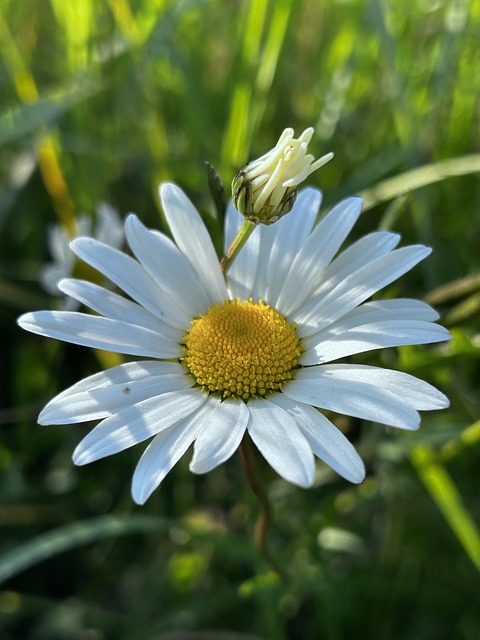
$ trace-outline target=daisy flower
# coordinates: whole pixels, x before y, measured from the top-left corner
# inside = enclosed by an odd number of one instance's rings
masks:
[[[47,232],[47,244],[53,261],[45,266],[40,273],[40,283],[46,292],[53,296],[58,296],[62,294],[58,286],[60,280],[73,275],[77,260],[75,255],[70,248],[70,242],[76,237],[88,236],[92,235],[100,241],[106,243],[115,248],[120,248],[124,241],[123,224],[117,211],[110,205],[106,203],[100,203],[96,210],[97,217],[94,233],[92,227],[92,221],[89,216],[81,215],[76,219],[76,232],[73,236],[63,227],[59,225],[51,225]],[[62,299],[62,308],[70,310],[76,309],[79,305],[74,299],[67,296]]]
[[[233,456],[246,432],[264,457],[282,478],[304,488],[313,484],[316,456],[353,484],[361,482],[365,475],[364,464],[348,440],[321,409],[408,430],[419,428],[419,411],[447,408],[448,399],[429,384],[406,373],[348,362],[348,356],[380,348],[439,342],[449,338],[447,330],[435,323],[439,315],[425,303],[410,299],[369,300],[372,295],[404,274],[430,253],[430,249],[420,245],[396,248],[400,236],[389,232],[373,232],[338,252],[362,211],[362,200],[354,197],[342,201],[315,225],[321,199],[320,192],[310,187],[300,192],[291,215],[270,226],[258,225],[224,277],[210,237],[199,214],[184,193],[174,184],[163,184],[159,192],[173,240],[156,230],[148,230],[133,213],[125,221],[125,233],[133,258],[93,238],[77,238],[70,244],[75,254],[126,293],[126,297],[87,281],[68,278],[61,281],[58,288],[99,315],[60,311],[41,311],[22,315],[19,325],[35,334],[136,357],[132,361],[85,378],[50,401],[38,417],[41,424],[79,423],[92,420],[101,420],[76,448],[72,459],[81,466],[150,439],[133,475],[132,494],[135,501],[142,505],[189,447],[194,444],[190,468],[193,473],[206,473]],[[225,248],[229,247],[244,220],[232,205],[227,211]]]

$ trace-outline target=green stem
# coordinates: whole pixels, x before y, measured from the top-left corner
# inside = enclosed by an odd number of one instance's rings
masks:
[[[233,261],[250,236],[257,225],[249,220],[244,220],[244,221],[236,236],[228,249],[225,255],[220,262],[220,266],[225,275]]]
[[[286,573],[281,567],[277,560],[272,554],[268,544],[267,536],[272,520],[272,509],[262,483],[258,475],[249,436],[246,433],[239,448],[241,461],[248,481],[260,504],[260,513],[257,522],[254,535],[255,546],[271,567],[282,579],[286,580]]]

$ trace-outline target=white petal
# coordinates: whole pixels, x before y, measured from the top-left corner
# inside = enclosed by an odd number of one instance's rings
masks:
[[[227,399],[217,405],[214,412],[210,415],[208,424],[199,432],[195,443],[194,454],[189,468],[192,472],[201,474],[206,473],[229,459],[238,448],[243,437],[249,417],[249,413],[246,404],[242,401],[231,399]]]
[[[132,496],[135,502],[139,504],[144,503],[186,451],[201,430],[206,428],[216,403],[209,397],[205,403],[186,418],[157,434],[145,451],[136,467],[132,482]]]
[[[52,311],[39,311],[22,315],[18,320],[18,324],[26,330],[44,336],[54,338],[75,344],[126,354],[148,357],[169,358],[179,357],[180,353],[179,345],[167,340],[157,333],[148,329],[116,320],[74,312]]]
[[[126,298],[88,281],[72,279],[64,279],[59,282],[58,286],[61,291],[103,316],[140,326],[157,332],[167,340],[179,342],[185,333],[184,329],[180,331],[164,323],[157,317],[138,304]]]
[[[294,258],[305,244],[313,226],[319,211],[322,195],[320,191],[310,188],[306,188],[300,192],[292,210],[289,214],[273,225],[276,235],[271,247],[267,268],[267,286],[265,297],[269,304],[277,308],[279,295],[286,277],[291,269]]]
[[[281,285],[290,269],[292,261],[308,237],[317,215],[321,199],[321,193],[313,189],[306,189],[301,191],[291,212],[282,219],[274,224],[267,226],[260,224],[258,228],[257,252],[255,276],[254,282],[245,298],[251,297],[255,300],[261,299],[268,304],[276,307],[276,303]]]
[[[330,264],[325,271],[314,293],[315,296],[324,295],[335,286],[344,280],[349,275],[378,258],[391,252],[398,244],[401,238],[400,235],[388,232],[374,232],[363,237],[348,247],[337,256]]]
[[[225,282],[213,244],[204,223],[196,209],[183,192],[175,184],[165,183],[160,186],[160,196],[166,218],[175,241],[181,252],[186,258],[204,286],[210,298],[210,303],[216,303],[228,299],[228,295]]]
[[[349,481],[355,483],[361,483],[365,477],[365,469],[364,464],[352,445],[339,429],[318,410],[309,405],[292,401],[283,394],[275,394],[271,396],[271,401],[283,408],[294,418],[298,426],[310,445],[315,455],[326,463],[335,471]]]
[[[62,406],[72,402],[74,397],[94,391],[102,387],[108,387],[112,385],[128,385],[132,382],[141,381],[151,377],[168,376],[185,372],[178,362],[164,362],[155,360],[153,361],[145,361],[125,363],[100,372],[81,380],[65,390],[52,399],[46,406],[40,414],[39,419],[39,424],[50,424],[49,419],[57,406]]]
[[[270,304],[268,297],[269,277],[268,269],[271,251],[276,237],[276,223],[269,226],[259,225],[258,229],[260,236],[260,242],[257,268],[255,276],[255,280],[251,295],[255,302],[261,299]]]
[[[410,430],[418,429],[420,422],[420,416],[407,401],[401,399],[389,390],[384,389],[382,385],[377,385],[357,379],[346,379],[346,375],[340,375],[336,369],[339,365],[321,365],[298,370],[296,378],[284,386],[282,390],[285,395],[293,400],[347,415],[377,422],[387,425]]]
[[[322,274],[351,230],[361,213],[363,202],[362,198],[349,198],[332,209],[319,223],[301,249],[294,257],[291,267],[283,283],[277,304],[278,309],[284,314],[289,315],[314,291]]]
[[[153,314],[175,328],[183,328],[189,324],[191,317],[171,299],[168,295],[155,281],[139,262],[126,254],[90,238],[83,237],[75,239],[70,245],[73,251],[83,260],[99,271],[137,302]]]
[[[254,231],[233,262],[227,273],[227,285],[232,297],[238,298],[241,300],[245,300],[251,297],[255,280],[260,247],[260,229],[257,227]],[[230,202],[226,212],[225,231],[225,253],[242,225],[243,218]]]
[[[450,336],[449,332],[442,326],[428,322],[413,320],[387,320],[351,327],[345,327],[346,323],[334,325],[314,336],[317,344],[303,353],[300,362],[303,366],[323,363],[375,349],[406,345],[427,344],[448,340]]]
[[[431,249],[421,246],[410,246],[398,249],[375,260],[349,275],[326,294],[312,297],[309,301],[305,302],[293,316],[293,320],[301,325],[300,336],[307,336],[318,331],[350,311],[379,290],[398,278],[431,253]]]
[[[333,376],[336,381],[360,382],[380,387],[396,395],[417,410],[434,410],[449,407],[449,401],[441,392],[431,385],[407,373],[366,365],[349,365],[335,364],[320,367],[322,374]]]
[[[196,389],[186,389],[162,394],[129,407],[105,419],[90,432],[80,443],[75,450],[73,456],[74,464],[83,465],[126,449],[155,435],[191,414],[205,402],[207,395]]]
[[[161,233],[147,229],[133,213],[126,219],[125,228],[128,242],[136,257],[165,292],[193,318],[208,309],[210,305],[205,289],[186,259],[171,240]]]
[[[312,451],[306,439],[300,431],[294,419],[282,408],[264,399],[255,399],[249,401],[247,406],[250,413],[250,417],[247,427],[249,433],[253,441],[267,461],[281,477],[290,482],[302,487],[312,486],[315,469]]]
[[[307,350],[313,347],[323,339],[327,340],[351,329],[373,323],[394,320],[417,320],[427,322],[437,320],[439,316],[435,310],[425,303],[417,300],[407,299],[390,299],[388,300],[371,301],[360,305],[319,331],[303,339],[304,346]]]
[[[346,315],[345,318],[355,317],[372,318],[377,320],[384,319],[411,319],[427,321],[433,321],[438,320],[439,314],[431,307],[427,304],[419,300],[403,298],[378,300],[368,302],[353,310]]]
[[[62,394],[62,398],[57,397],[48,403],[40,415],[38,420],[40,424],[69,424],[101,419],[105,418],[150,398],[169,392],[192,388],[192,382],[185,373],[178,372],[170,374],[152,375],[145,379],[133,380],[128,382],[112,383],[76,393]]]
[[[126,384],[133,381],[146,379],[151,376],[171,375],[176,373],[180,373],[184,371],[183,367],[177,362],[162,361],[156,360],[144,360],[146,361],[131,362],[125,363],[99,372],[81,380],[59,394],[57,398],[65,396],[95,389],[101,386],[105,386],[117,384]]]

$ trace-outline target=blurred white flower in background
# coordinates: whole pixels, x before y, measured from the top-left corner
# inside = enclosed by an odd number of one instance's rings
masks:
[[[55,297],[61,297],[61,308],[72,311],[80,306],[78,302],[62,293],[58,286],[60,280],[74,275],[75,268],[78,263],[78,259],[70,247],[70,242],[78,237],[87,236],[93,237],[100,241],[114,248],[121,248],[124,242],[124,233],[123,222],[116,209],[106,203],[101,203],[96,208],[96,216],[95,223],[89,215],[81,214],[76,219],[76,233],[72,235],[63,227],[57,224],[51,225],[47,231],[47,245],[52,258],[52,262],[44,266],[40,272],[39,281],[46,292]]]

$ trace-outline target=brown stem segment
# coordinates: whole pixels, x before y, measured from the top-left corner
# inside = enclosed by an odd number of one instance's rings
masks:
[[[286,577],[285,572],[271,552],[269,547],[267,538],[272,520],[272,509],[262,483],[258,475],[251,444],[250,437],[246,433],[239,448],[241,461],[249,484],[260,504],[260,512],[255,529],[254,537],[255,545],[257,549],[276,573],[285,581]]]

